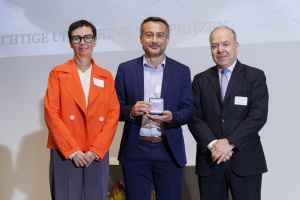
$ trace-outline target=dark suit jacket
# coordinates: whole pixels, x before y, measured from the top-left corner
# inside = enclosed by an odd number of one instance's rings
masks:
[[[266,78],[263,71],[243,64],[238,61],[232,73],[223,103],[221,100],[221,96],[219,79],[217,66],[215,66],[195,76],[192,84],[193,90],[194,120],[188,126],[197,143],[196,171],[197,175],[206,176],[210,174],[210,170],[216,163],[212,163],[210,151],[207,149],[207,145],[212,141],[216,139],[226,138],[236,146],[235,152],[229,161],[233,171],[238,175],[245,176],[259,174],[263,173],[267,171],[266,161],[258,133],[267,121],[268,105],[268,91],[266,83]],[[235,102],[235,97],[247,97],[247,105],[237,105]]]
[[[181,126],[191,121],[193,116],[192,90],[190,69],[186,66],[170,58],[166,57],[166,63],[163,74],[161,96],[164,100],[164,110],[168,110],[172,112],[173,120],[169,123],[164,123],[163,126],[166,132],[166,138],[175,159],[179,166],[184,166],[186,163],[186,158],[183,135]],[[131,110],[137,101],[144,101],[144,78],[143,57],[138,58],[122,63],[119,65],[115,81],[116,90],[120,104],[120,121],[125,121],[118,159],[121,163],[125,163],[129,153],[128,148],[134,146],[137,142],[141,126],[142,116],[132,119],[130,115]],[[147,98],[145,101],[149,101]]]

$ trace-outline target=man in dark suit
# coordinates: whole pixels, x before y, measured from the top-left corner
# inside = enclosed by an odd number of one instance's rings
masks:
[[[197,143],[196,170],[198,177],[201,200],[227,200],[229,188],[233,199],[242,200],[257,200],[261,199],[261,193],[262,173],[267,172],[266,162],[259,134],[258,133],[267,121],[268,105],[268,91],[266,83],[266,78],[263,71],[240,63],[237,59],[237,54],[239,50],[239,46],[234,30],[225,26],[214,28],[210,35],[210,41],[212,57],[216,65],[201,73],[197,74],[194,78],[192,86],[193,90],[194,120],[188,126]]]
[[[192,91],[190,69],[186,66],[166,56],[164,52],[169,41],[169,25],[164,19],[156,17],[149,17],[142,22],[140,39],[144,52],[144,56],[125,62],[120,64],[117,73],[115,81],[116,89],[121,108],[120,113],[120,121],[125,121],[118,159],[122,165],[125,183],[126,193],[127,199],[132,200],[151,199],[152,183],[155,189],[157,200],[178,200],[182,199],[183,176],[183,168],[186,164],[186,160],[184,140],[181,126],[191,121],[193,116],[192,101]],[[159,107],[163,105],[164,109],[158,110],[157,114],[161,111],[161,115],[152,115],[148,112],[155,109],[154,104]],[[149,102],[149,98],[154,98],[154,103]]]

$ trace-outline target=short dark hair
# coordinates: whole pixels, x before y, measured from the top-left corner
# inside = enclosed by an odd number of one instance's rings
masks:
[[[68,35],[69,41],[71,44],[72,31],[73,31],[78,28],[80,28],[84,26],[86,27],[90,27],[92,29],[93,35],[96,39],[97,35],[97,31],[94,25],[91,23],[85,20],[80,20],[75,22],[74,22],[69,26]]]
[[[143,27],[145,23],[150,22],[160,22],[166,25],[167,31],[166,36],[169,36],[170,32],[170,28],[168,23],[166,22],[167,21],[159,17],[149,17],[147,18],[141,23],[140,30],[141,35],[143,31]]]

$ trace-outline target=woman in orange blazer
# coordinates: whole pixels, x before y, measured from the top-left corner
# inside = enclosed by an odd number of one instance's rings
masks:
[[[84,20],[80,20],[71,24],[68,33],[70,45],[74,52],[74,58],[61,65],[54,67],[49,76],[47,89],[44,100],[45,112],[45,120],[49,130],[47,146],[50,150],[50,186],[52,199],[59,200],[94,200],[105,199],[108,191],[108,179],[109,159],[108,152],[114,136],[117,127],[119,115],[119,103],[116,94],[114,84],[114,80],[110,72],[98,66],[92,58],[92,51],[96,44],[96,29],[91,23]]]

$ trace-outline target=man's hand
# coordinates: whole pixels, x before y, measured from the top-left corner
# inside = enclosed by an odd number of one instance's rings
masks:
[[[170,111],[166,110],[163,111],[161,116],[157,115],[149,115],[147,112],[147,116],[150,120],[160,123],[164,122],[168,123],[171,122],[172,118],[172,113]]]
[[[214,163],[215,162],[217,161],[217,164],[221,164],[219,163],[229,161],[233,154],[232,148],[233,150],[233,146],[229,144],[229,141],[225,138],[226,139],[221,139],[214,143],[211,149],[210,148],[211,153],[211,157]]]
[[[132,108],[131,113],[132,117],[136,117],[142,115],[147,112],[149,112],[147,111],[151,108],[151,104],[149,102],[143,101],[138,101]]]

